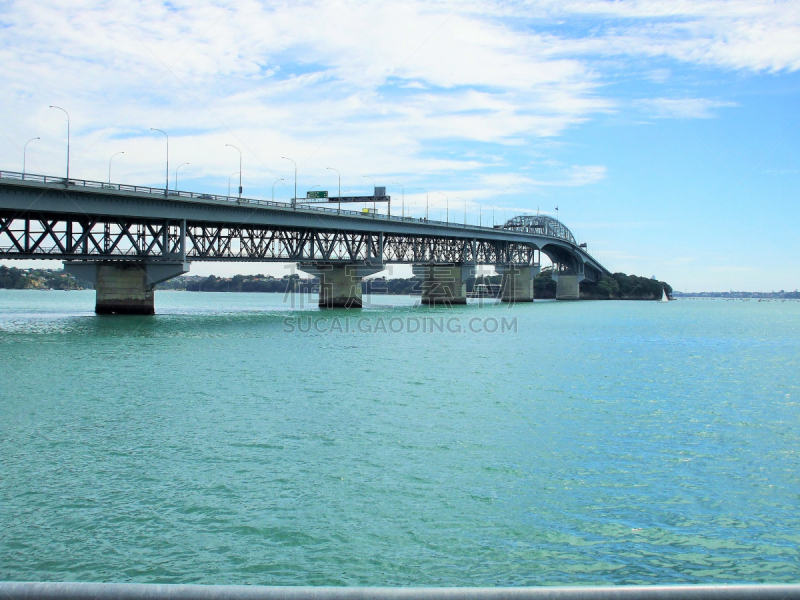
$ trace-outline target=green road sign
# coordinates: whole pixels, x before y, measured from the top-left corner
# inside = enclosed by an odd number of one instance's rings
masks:
[[[328,198],[328,191],[308,191],[307,194],[307,199],[315,199]]]

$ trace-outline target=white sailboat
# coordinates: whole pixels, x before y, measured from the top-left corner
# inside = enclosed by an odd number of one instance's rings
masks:
[[[663,302],[668,302],[669,300],[667,295],[665,289],[662,288],[662,297],[660,301]]]

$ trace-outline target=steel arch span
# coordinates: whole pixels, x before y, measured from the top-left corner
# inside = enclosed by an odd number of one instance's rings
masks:
[[[551,237],[563,240],[573,245],[577,246],[576,240],[570,230],[561,222],[551,217],[538,215],[534,216],[530,215],[520,215],[509,220],[503,225],[503,229],[533,234],[547,237]]]
[[[554,263],[554,275],[576,275],[583,279],[597,281],[605,274],[611,274],[608,270],[588,254],[584,245],[579,245],[569,228],[557,219],[542,215],[521,215],[508,220],[501,229],[532,235],[536,239],[534,243],[537,249],[548,257]]]

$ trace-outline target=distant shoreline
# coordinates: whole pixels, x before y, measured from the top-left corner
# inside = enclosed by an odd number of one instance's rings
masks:
[[[686,292],[673,292],[672,299],[701,299],[705,298],[742,299],[800,299],[800,291],[793,292]],[[198,293],[271,293],[275,294],[294,293],[307,293],[307,290],[271,291],[246,291],[238,290],[229,292],[224,290],[189,290],[182,288],[159,288],[159,291]],[[0,290],[17,291],[95,291],[90,287],[57,288],[45,287],[13,288],[0,288]],[[406,294],[388,294],[382,291],[365,292],[374,295],[408,295]],[[626,301],[637,298],[621,298]],[[413,292],[409,295],[421,295]]]
[[[713,298],[736,299],[800,299],[800,291],[797,290],[789,292],[783,290],[776,292],[683,292],[673,291],[672,298]]]

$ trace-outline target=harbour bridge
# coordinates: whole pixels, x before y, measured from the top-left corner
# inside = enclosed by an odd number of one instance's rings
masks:
[[[595,281],[608,272],[573,236],[561,222],[548,216],[518,216],[501,225],[486,227],[369,212],[358,212],[303,203],[297,199],[288,203],[4,171],[0,171],[0,259],[63,259],[66,271],[95,286],[97,313],[153,314],[155,284],[188,272],[192,261],[296,262],[300,270],[320,278],[320,307],[361,308],[361,279],[384,270],[387,263],[411,264],[421,280],[422,304],[466,304],[466,282],[479,265],[492,265],[503,277],[501,300],[508,302],[533,302],[533,279],[540,270],[542,252],[553,262],[553,277],[557,282],[557,300],[578,300],[581,280]],[[377,196],[327,198],[328,203],[378,200]]]

